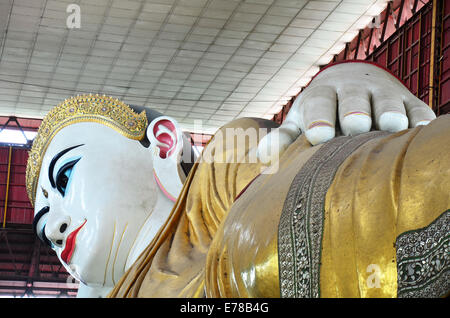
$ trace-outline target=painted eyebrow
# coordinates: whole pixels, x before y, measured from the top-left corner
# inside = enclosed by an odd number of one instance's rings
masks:
[[[63,155],[76,148],[84,145],[85,144],[81,144],[79,145],[73,146],[65,149],[60,152],[54,156],[50,163],[48,173],[49,180],[52,187],[55,188],[56,186],[53,176],[54,168],[56,163]]]

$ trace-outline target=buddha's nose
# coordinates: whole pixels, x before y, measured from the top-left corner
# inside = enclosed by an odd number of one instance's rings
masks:
[[[67,232],[71,220],[69,216],[65,215],[54,215],[48,217],[47,223],[45,227],[45,234],[50,241],[57,247],[62,247],[63,241],[67,236],[66,230]]]

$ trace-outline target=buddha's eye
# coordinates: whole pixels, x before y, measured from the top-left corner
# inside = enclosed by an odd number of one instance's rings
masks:
[[[64,196],[70,180],[72,173],[73,168],[76,164],[81,158],[77,158],[79,159],[72,160],[63,165],[58,171],[56,177],[56,187],[59,192]]]

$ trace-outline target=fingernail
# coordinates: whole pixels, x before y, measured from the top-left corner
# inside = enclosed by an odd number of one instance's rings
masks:
[[[350,135],[355,135],[363,133],[370,131],[372,125],[372,121],[370,115],[366,113],[360,112],[353,112],[345,115],[341,123],[341,127],[343,134],[347,136]]]
[[[319,144],[327,141],[335,137],[335,131],[334,127],[327,126],[323,125],[325,126],[316,126],[310,129],[306,130],[305,135],[309,142],[313,145]]]
[[[318,120],[313,122],[308,126],[307,130],[311,129],[315,127],[332,127],[334,130],[334,125],[327,121],[322,120]]]
[[[379,118],[378,125],[380,130],[392,132],[397,132],[408,128],[408,120],[407,116],[399,112],[394,112],[390,111],[392,112],[386,112],[382,114]]]
[[[430,120],[424,120],[417,122],[415,125],[415,127],[422,125],[427,125],[432,121]]]

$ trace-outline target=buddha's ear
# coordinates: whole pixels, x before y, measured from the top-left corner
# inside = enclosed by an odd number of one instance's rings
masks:
[[[183,133],[178,123],[174,119],[167,116],[160,116],[153,120],[147,128],[147,137],[150,142],[150,148],[155,153],[153,154],[161,159],[169,159],[178,162],[183,148]]]
[[[154,174],[155,180],[164,195],[172,201],[176,201],[182,189],[184,177],[180,175],[180,162],[183,149],[183,134],[181,128],[175,120],[167,116],[161,116],[153,120],[147,128],[147,137],[150,142],[150,150],[152,151]]]

